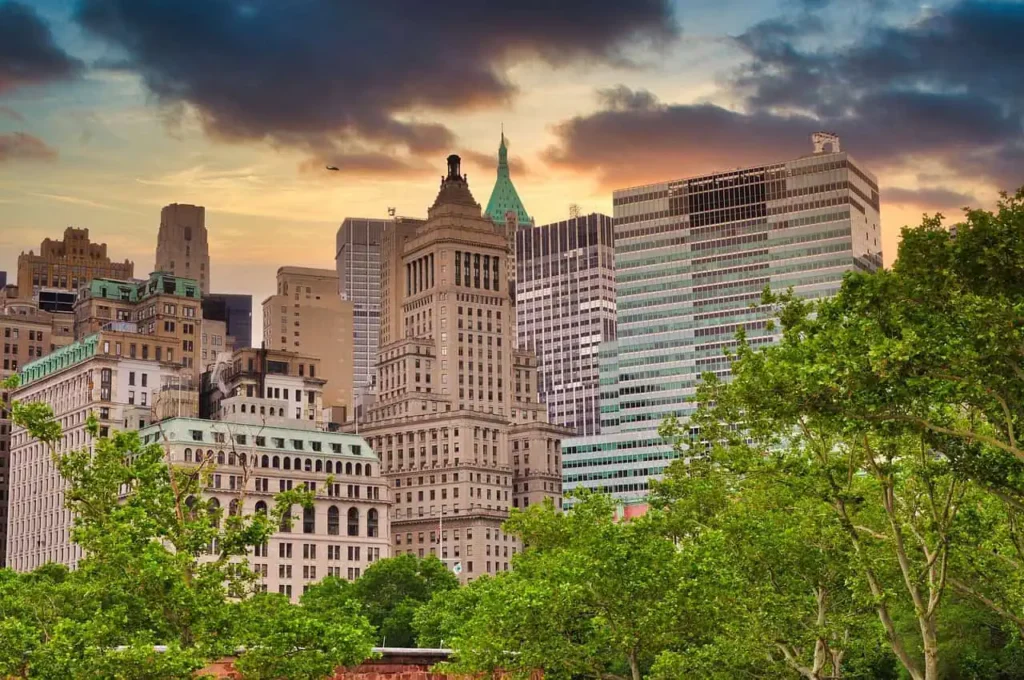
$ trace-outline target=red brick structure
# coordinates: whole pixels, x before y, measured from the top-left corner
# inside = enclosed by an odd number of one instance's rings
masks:
[[[376,648],[373,650],[379,654],[379,658],[369,660],[358,666],[338,670],[332,680],[482,680],[484,679],[430,672],[430,668],[448,658],[451,650],[438,649]],[[233,658],[226,658],[211,665],[201,671],[200,675],[206,674],[218,678],[240,678],[233,668]],[[542,671],[536,671],[530,680],[542,680],[543,676]],[[500,676],[495,676],[495,680],[500,680]]]

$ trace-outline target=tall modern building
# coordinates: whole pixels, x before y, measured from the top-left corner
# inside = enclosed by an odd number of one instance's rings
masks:
[[[363,218],[345,218],[336,234],[336,268],[338,276],[338,293],[342,299],[351,301],[353,306],[353,387],[357,391],[370,389],[373,382],[380,327],[380,274],[381,270],[380,249],[384,230],[394,221],[381,219]]]
[[[214,294],[204,295],[202,301],[202,313],[204,320],[224,321],[230,350],[252,347],[252,296],[245,294]]]
[[[74,292],[94,278],[109,278],[128,279],[134,276],[134,265],[131,261],[113,262],[107,254],[107,245],[90,242],[89,230],[67,227],[61,240],[46,239],[41,243],[39,255],[31,251],[19,254],[17,275],[18,295],[25,299],[38,299],[41,289],[54,289]]]
[[[826,132],[814,134],[814,153],[792,160],[614,191],[617,339],[601,346],[601,435],[566,440],[563,478],[566,488],[602,489],[623,500],[646,496],[650,479],[659,477],[673,458],[673,451],[656,432],[668,415],[686,418],[694,411],[694,393],[701,374],[710,371],[727,378],[731,361],[723,352],[736,346],[735,333],[742,326],[754,347],[778,341],[778,331],[767,328],[770,310],[758,305],[762,289],[792,290],[809,299],[836,294],[845,272],[874,270],[882,266],[878,184],[874,176],[839,147],[839,138]]]
[[[174,203],[164,207],[161,211],[161,215],[156,254],[155,271],[165,271],[178,277],[194,279],[199,282],[201,292],[205,295],[210,291],[210,262],[207,229],[205,223],[205,208],[201,206]]]
[[[508,253],[506,259],[507,277],[515,303],[516,259],[515,235],[519,228],[534,225],[533,220],[528,214],[511,179],[506,139],[502,131],[498,154],[496,180],[484,213],[499,227],[506,237]]]
[[[591,436],[600,433],[599,346],[615,339],[616,319],[613,221],[610,217],[596,213],[534,228],[520,228],[516,234],[516,309],[518,346],[536,354],[538,361],[538,388],[542,402],[546,403],[551,422],[570,428],[579,436]]]
[[[536,360],[532,353],[515,349],[515,318],[506,274],[507,238],[475,201],[460,170],[459,156],[448,157],[448,173],[424,224],[397,225],[382,250],[382,308],[388,312],[377,361],[377,398],[360,429],[379,456],[394,500],[391,527],[394,553],[436,554],[453,566],[463,581],[508,569],[519,543],[500,529],[512,507],[524,507],[550,498],[561,506],[561,438],[569,432],[548,422],[546,407],[537,399]]]
[[[321,360],[322,377],[328,381],[324,389],[324,402],[327,407],[338,407],[343,413],[336,422],[343,422],[350,417],[353,393],[353,303],[349,300],[342,300],[338,294],[338,274],[333,270],[287,266],[277,269],[277,293],[263,301],[263,340],[266,348],[289,351],[317,357]]]

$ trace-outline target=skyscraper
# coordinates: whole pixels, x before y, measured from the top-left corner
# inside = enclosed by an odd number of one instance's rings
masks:
[[[731,361],[723,352],[736,346],[735,333],[742,326],[754,347],[778,341],[778,331],[767,328],[770,310],[758,305],[763,288],[789,289],[807,298],[827,297],[837,292],[846,271],[873,271],[882,265],[878,186],[875,177],[839,147],[839,138],[827,133],[814,134],[814,153],[793,160],[614,191],[617,340],[601,346],[601,435],[566,440],[563,478],[566,488],[601,488],[623,499],[645,497],[651,477],[660,476],[674,454],[657,433],[659,425],[669,414],[684,418],[692,414],[698,376],[709,371],[727,377]]]
[[[353,351],[353,384],[355,390],[367,389],[372,385],[380,328],[380,274],[381,270],[380,249],[384,229],[393,222],[389,220],[365,218],[345,218],[336,235],[336,265],[339,287],[338,293],[343,299],[352,301],[354,342]]]
[[[114,262],[107,256],[107,244],[92,243],[89,238],[89,230],[67,227],[61,240],[45,239],[41,244],[38,256],[32,251],[19,254],[17,276],[18,294],[21,299],[37,299],[42,289],[54,289],[75,292],[94,278],[108,278],[128,279],[134,276],[134,263],[126,259],[122,262]]]
[[[338,422],[348,421],[353,397],[353,305],[351,301],[341,299],[338,294],[338,276],[334,270],[287,266],[277,269],[277,293],[263,301],[263,338],[266,348],[289,351],[317,357],[321,360],[322,377],[327,380],[324,390],[325,406],[342,409]]]
[[[537,400],[535,356],[515,348],[514,319],[506,273],[507,239],[471,195],[457,155],[448,158],[448,173],[424,224],[399,224],[383,242],[382,306],[390,315],[377,357],[377,399],[359,430],[378,453],[393,494],[392,530],[394,553],[437,554],[466,580],[508,569],[519,543],[500,529],[511,507],[525,507],[549,497],[560,506],[560,440],[568,431],[548,423],[546,408]]]
[[[579,436],[595,435],[600,431],[599,374],[598,356],[601,343],[614,340],[616,323],[613,222],[610,217],[596,213],[534,228],[520,228],[516,234],[516,307],[518,346],[535,353],[538,359],[538,390],[548,409],[551,422],[570,428]]]
[[[515,236],[519,228],[533,225],[533,220],[528,214],[511,179],[508,157],[507,142],[502,131],[498,154],[496,180],[484,213],[499,227],[506,238],[508,251],[506,259],[507,276],[514,303],[515,297],[516,265]]]
[[[252,346],[252,296],[247,294],[223,294],[213,293],[202,297],[202,312],[204,320],[224,321],[231,351]]]
[[[156,254],[155,270],[168,272],[180,277],[193,279],[199,282],[201,291],[205,295],[210,291],[210,261],[208,245],[208,235],[205,223],[205,207],[175,203],[164,207],[161,211],[161,216]]]

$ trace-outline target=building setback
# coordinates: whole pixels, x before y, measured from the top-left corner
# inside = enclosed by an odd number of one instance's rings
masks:
[[[207,294],[210,289],[210,262],[207,229],[205,223],[205,207],[178,203],[162,207],[154,270],[167,272],[179,277],[198,280],[202,294]]]
[[[791,288],[805,298],[822,298],[837,292],[846,271],[873,271],[882,265],[878,186],[875,177],[840,148],[837,136],[817,132],[813,137],[815,153],[788,161],[614,191],[617,340],[601,346],[601,435],[564,441],[564,487],[601,489],[625,500],[646,497],[650,479],[659,477],[674,457],[671,449],[658,434],[658,427],[668,415],[686,418],[693,413],[695,388],[701,374],[710,371],[726,378],[731,363],[723,351],[735,348],[735,332],[742,326],[754,347],[776,342],[779,333],[766,327],[771,310],[756,305],[765,286],[781,291]]]
[[[263,301],[263,341],[267,348],[294,352],[318,357],[321,362],[322,376],[327,382],[324,391],[325,405],[339,408],[341,415],[335,417],[335,422],[344,422],[350,418],[353,390],[353,303],[349,300],[342,300],[338,294],[338,274],[333,270],[287,266],[277,269],[277,293]]]
[[[35,299],[43,288],[57,289],[74,292],[94,278],[107,278],[128,279],[134,275],[134,264],[130,261],[114,262],[107,256],[107,244],[92,243],[89,238],[89,230],[69,227],[64,231],[62,240],[45,239],[41,244],[38,256],[32,251],[19,254],[17,273],[18,294],[26,299]]]
[[[535,356],[515,348],[514,312],[507,277],[508,243],[504,234],[480,209],[461,174],[459,156],[448,158],[448,171],[425,223],[401,225],[384,241],[381,308],[389,310],[377,361],[377,398],[360,430],[378,453],[393,494],[392,533],[394,554],[439,555],[464,581],[509,569],[511,557],[520,547],[514,538],[500,531],[511,507],[524,507],[549,499],[561,507],[560,440],[568,431],[547,422],[546,408],[537,400]]]
[[[520,228],[516,235],[516,308],[518,347],[536,353],[538,361],[538,388],[541,399],[547,405],[550,422],[570,428],[579,436],[596,435],[600,430],[599,375],[598,357],[600,344],[615,339],[616,322],[613,223],[610,217],[596,213],[534,228]]]

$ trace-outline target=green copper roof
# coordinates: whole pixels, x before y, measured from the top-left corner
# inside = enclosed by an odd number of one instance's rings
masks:
[[[178,277],[166,272],[152,272],[146,281],[128,281],[105,278],[92,279],[88,285],[90,297],[125,301],[134,303],[156,294],[166,294],[197,299],[201,297],[199,283],[195,280],[182,277]]]
[[[24,365],[20,374],[20,383],[24,385],[42,379],[50,374],[86,360],[96,354],[99,338],[99,334],[92,334],[79,341],[58,349],[43,357]]]
[[[515,212],[519,224],[531,224],[532,220],[527,213],[511,180],[509,171],[507,149],[503,133],[502,134],[498,155],[497,178],[486,208],[486,213],[496,224],[506,225],[506,214],[511,211]]]

